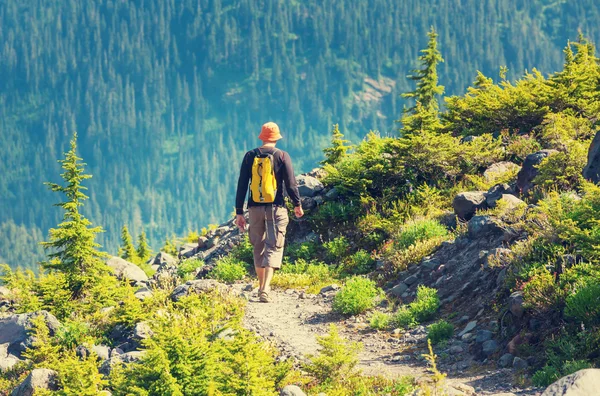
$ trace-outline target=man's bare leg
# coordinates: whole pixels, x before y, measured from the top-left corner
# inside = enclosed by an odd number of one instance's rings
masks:
[[[259,293],[264,290],[265,282],[265,268],[263,267],[255,266],[255,268],[259,282]]]
[[[264,268],[263,269],[264,273],[263,278],[264,279],[263,286],[263,290],[268,293],[270,292],[270,284],[274,274],[274,268],[270,267],[266,267]]]

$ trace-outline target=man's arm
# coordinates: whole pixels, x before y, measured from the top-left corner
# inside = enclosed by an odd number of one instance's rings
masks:
[[[240,175],[238,181],[235,206],[237,215],[243,215],[244,211],[243,212],[244,203],[248,189],[248,186],[250,178],[250,172],[251,172],[249,164],[249,155],[247,152],[243,159],[240,171]]]
[[[283,154],[284,174],[284,180],[287,192],[295,207],[301,207],[301,200],[297,185],[297,184],[291,159],[289,155]]]

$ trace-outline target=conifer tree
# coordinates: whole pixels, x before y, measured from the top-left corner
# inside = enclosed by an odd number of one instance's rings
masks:
[[[428,111],[437,112],[439,105],[436,96],[444,93],[444,86],[438,85],[437,65],[444,60],[437,46],[437,34],[433,26],[428,34],[429,40],[427,48],[421,51],[422,55],[418,59],[423,67],[412,71],[412,74],[407,77],[416,82],[416,90],[401,95],[406,98],[413,98],[418,102],[420,102],[422,107]],[[408,111],[414,111],[417,106],[415,105]]]
[[[138,243],[136,252],[138,257],[142,263],[145,263],[150,257],[152,253],[151,249],[147,241],[147,237],[145,232],[143,230],[140,235],[138,237]]]
[[[108,273],[109,269],[101,259],[107,255],[97,250],[100,246],[95,240],[97,234],[103,231],[101,227],[93,227],[91,222],[80,213],[79,209],[88,197],[82,192],[87,189],[80,184],[93,176],[83,173],[85,164],[79,161],[83,160],[77,156],[77,134],[74,135],[70,143],[70,149],[65,155],[65,160],[59,160],[65,172],[60,175],[66,183],[65,187],[54,183],[46,183],[52,191],[63,193],[66,197],[65,201],[54,205],[60,207],[65,211],[62,222],[57,228],[49,230],[49,241],[42,242],[42,246],[50,251],[50,261],[41,263],[43,268],[64,273],[67,280],[67,285],[75,297],[85,288],[97,284],[103,275]]]
[[[333,125],[332,135],[331,146],[323,150],[327,158],[320,163],[324,165],[327,164],[334,165],[344,158],[351,146],[345,146],[350,141],[343,139],[344,135],[339,131],[339,124]]]
[[[137,257],[137,253],[133,244],[131,235],[126,225],[123,225],[121,233],[121,245],[119,249],[119,256],[124,259],[130,261],[136,261]]]

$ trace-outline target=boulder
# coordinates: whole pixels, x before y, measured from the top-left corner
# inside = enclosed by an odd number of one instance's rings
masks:
[[[325,197],[329,200],[333,200],[337,199],[339,195],[339,191],[334,187],[325,194]]]
[[[306,396],[306,395],[298,386],[294,385],[288,385],[283,388],[280,393],[280,396]]]
[[[0,346],[0,373],[5,372],[9,370],[22,360],[8,352],[9,343],[5,343]]]
[[[514,291],[510,296],[508,302],[509,309],[513,316],[519,318],[523,317],[524,313],[524,300],[522,291]]]
[[[198,244],[197,248],[201,250],[206,248],[206,243],[208,240],[209,239],[204,236],[200,236],[198,239]]]
[[[459,194],[454,198],[453,203],[453,208],[455,213],[460,219],[467,220],[471,219],[475,214],[479,210],[486,209],[487,207],[485,192],[481,191],[476,191],[472,192],[464,192]]]
[[[199,294],[216,290],[222,292],[227,291],[227,287],[226,285],[211,279],[198,279],[189,281],[182,285],[180,285],[172,292],[171,297],[172,301],[177,301],[191,293],[195,293]]]
[[[514,356],[512,354],[508,353],[506,353],[499,359],[498,363],[499,367],[504,368],[510,367],[512,365],[514,360]]]
[[[177,261],[174,257],[167,253],[163,252],[159,252],[153,259],[151,259],[149,263],[152,265],[165,266],[163,265],[172,266],[176,266],[177,262]]]
[[[340,286],[336,284],[332,284],[321,288],[320,293],[320,294],[324,294],[332,291],[336,291],[340,289]]]
[[[144,286],[144,287],[139,288],[134,294],[135,297],[142,301],[143,301],[148,298],[152,297],[153,293],[152,292],[149,288]]]
[[[547,157],[558,152],[559,151],[550,149],[548,150],[542,150],[527,156],[520,171],[517,176],[517,187],[521,194],[527,195],[534,186],[533,181],[538,173],[537,166]]]
[[[588,160],[586,165],[583,171],[583,176],[588,180],[594,183],[600,183],[600,132],[598,132],[594,138],[590,146],[588,153]]]
[[[197,244],[189,243],[185,244],[179,248],[179,252],[178,255],[179,259],[187,259],[192,257],[197,253],[199,249]]]
[[[498,179],[507,174],[513,172],[517,172],[519,169],[519,165],[506,161],[495,163],[491,165],[484,171],[483,176],[487,182],[493,182]]]
[[[459,337],[463,337],[466,334],[470,332],[475,329],[477,325],[477,321],[470,321],[465,327],[458,335]]]
[[[501,198],[502,202],[504,202],[507,210],[511,210],[515,209],[520,206],[526,206],[526,203],[522,200],[515,196],[511,194],[502,194]]]
[[[520,371],[526,370],[529,366],[529,365],[526,360],[523,359],[518,357],[515,357],[513,361],[513,369]]]
[[[316,178],[311,176],[301,175],[296,178],[299,192],[302,197],[313,197],[319,193],[324,189],[324,185]]]
[[[104,345],[95,345],[91,347],[91,351],[93,351],[98,357],[101,361],[103,361],[109,359],[110,351],[109,347],[108,347]]]
[[[139,363],[145,355],[146,351],[134,351],[130,352],[118,354],[116,353],[112,353],[110,359],[104,361],[101,366],[99,370],[100,373],[109,376],[114,366],[118,364]]]
[[[317,207],[318,205],[315,199],[310,197],[303,197],[301,201],[302,206],[303,210],[311,210]]]
[[[513,194],[514,192],[512,188],[507,184],[503,183],[501,184],[497,184],[490,188],[485,195],[486,197],[486,203],[488,207],[493,208],[496,206],[496,202],[502,198],[504,194]]]
[[[11,294],[10,290],[6,287],[4,286],[0,286],[0,299],[5,298],[10,298]]]
[[[127,280],[133,283],[143,281],[147,281],[148,277],[142,269],[136,265],[125,260],[119,257],[114,256],[107,261],[107,265],[112,268],[116,277],[121,280]]]
[[[36,389],[41,389],[54,391],[58,391],[58,373],[53,370],[42,368],[38,368],[33,370],[25,379],[25,380],[12,391],[11,396],[34,396]]]
[[[60,322],[51,313],[41,310],[33,313],[19,314],[14,315],[0,319],[0,344],[8,344],[7,350],[17,356],[29,346],[30,346],[33,340],[29,334],[33,319],[38,316],[43,316],[51,336],[54,336],[61,326]]]
[[[479,343],[483,343],[493,338],[493,332],[492,332],[488,330],[478,330],[476,334],[476,342]]]
[[[482,345],[482,351],[485,356],[488,357],[494,354],[499,348],[499,347],[498,343],[494,340],[487,340],[489,341],[485,341]]]
[[[399,297],[408,290],[409,286],[404,283],[401,282],[389,290],[389,293],[394,296]]]
[[[134,338],[138,340],[142,340],[150,338],[154,335],[154,333],[150,327],[147,322],[140,322],[135,325],[133,333]]]
[[[489,216],[475,216],[468,222],[468,235],[470,239],[476,239],[485,236],[497,234],[498,235],[503,235],[504,230],[498,221],[494,219]]]
[[[582,396],[597,395],[600,388],[600,369],[584,369],[562,378],[549,386],[542,394],[542,396]]]

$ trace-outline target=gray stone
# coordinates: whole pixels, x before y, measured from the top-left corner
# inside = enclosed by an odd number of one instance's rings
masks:
[[[507,268],[503,268],[498,274],[496,281],[496,286],[499,287],[503,285],[506,279],[507,272]]]
[[[281,396],[306,396],[306,395],[298,386],[294,385],[288,385],[281,390],[280,395]]]
[[[438,269],[441,264],[440,260],[436,258],[430,258],[432,259],[427,259],[422,262],[421,266],[430,271],[433,271]]]
[[[586,165],[583,171],[583,176],[588,180],[596,184],[600,182],[600,132],[597,132],[589,148],[588,153],[588,160]]]
[[[99,370],[100,373],[109,376],[112,370],[115,365],[120,364],[137,363],[141,361],[145,355],[147,351],[134,351],[130,352],[117,354],[113,352],[110,359],[104,361],[101,366]]]
[[[34,396],[36,389],[41,389],[54,391],[58,391],[58,373],[53,370],[42,368],[36,368],[27,376],[23,382],[12,391],[11,396]]]
[[[324,198],[321,196],[319,195],[314,197],[314,200],[317,205],[318,206],[322,205],[324,202]]]
[[[449,353],[452,354],[459,354],[464,352],[464,348],[460,345],[454,345],[449,348]]]
[[[217,236],[208,240],[207,241],[205,247],[206,245],[206,249],[210,249],[216,247],[218,244],[220,239]]]
[[[496,205],[496,202],[501,199],[504,194],[511,194],[515,191],[506,183],[500,183],[502,184],[497,184],[490,188],[486,194],[485,193],[487,206],[493,209]]]
[[[101,361],[103,361],[109,359],[110,353],[110,349],[108,346],[102,345],[93,345],[91,349],[98,357]]]
[[[114,256],[107,261],[107,265],[112,268],[116,277],[121,280],[127,280],[133,283],[140,281],[147,281],[148,277],[143,270],[136,265],[125,260],[119,257]]]
[[[325,196],[328,200],[332,200],[337,199],[339,195],[339,191],[334,187],[325,194]]]
[[[491,235],[503,235],[504,230],[497,220],[493,219],[489,216],[475,216],[468,222],[468,234],[469,238],[474,239]]]
[[[503,355],[502,356],[498,361],[498,365],[502,368],[505,368],[510,367],[513,363],[514,357],[512,354],[508,353],[507,353]]]
[[[148,298],[152,297],[153,293],[152,292],[148,287],[144,286],[144,287],[139,288],[134,294],[135,297],[142,301]]]
[[[317,207],[317,203],[315,199],[311,197],[303,197],[301,200],[302,208],[305,210],[311,210]]]
[[[8,298],[11,296],[11,292],[8,288],[4,286],[0,286],[0,298]]]
[[[390,292],[389,293],[397,297],[399,297],[408,290],[409,286],[404,283],[401,282],[388,291]]]
[[[515,317],[520,318],[524,315],[524,305],[523,292],[517,291],[511,294],[508,301],[509,309],[510,311]]]
[[[151,338],[154,334],[151,328],[147,322],[140,322],[135,325],[133,333],[134,338],[138,340],[142,340],[146,339]]]
[[[503,194],[500,200],[504,203],[507,210],[511,211],[519,207],[523,207],[527,204],[522,200],[515,196],[511,194]]]
[[[209,239],[204,236],[200,236],[198,239],[198,249],[206,249],[206,243],[208,240]]]
[[[528,194],[534,186],[533,181],[539,172],[537,167],[546,157],[559,152],[556,150],[542,150],[535,153],[528,155],[525,160],[522,167],[517,176],[517,187],[521,194]]]
[[[302,197],[313,197],[323,190],[324,188],[323,184],[319,180],[314,177],[309,176],[305,175],[301,175],[296,178],[299,192]]]
[[[529,366],[526,360],[523,359],[518,357],[515,357],[513,361],[513,367],[514,369],[519,371],[526,370]]]
[[[459,334],[459,337],[464,337],[462,336],[472,331],[477,325],[477,321],[470,321],[465,327]]]
[[[237,336],[237,332],[230,328],[226,328],[218,333],[217,338],[226,341],[234,341],[236,334]]]
[[[165,266],[176,266],[177,262],[177,261],[174,257],[167,253],[163,252],[159,252],[154,258],[155,259],[151,259],[149,263],[152,265]]]
[[[498,351],[499,347],[498,343],[494,340],[488,340],[483,343],[482,347],[482,351],[486,357],[488,357],[492,355],[496,352]]]
[[[5,343],[0,346],[0,373],[5,372],[13,367],[22,360],[8,352],[9,343]]]
[[[600,388],[600,369],[584,369],[560,379],[551,385],[543,392],[541,396],[583,396],[598,395],[598,391]]]
[[[324,294],[329,292],[339,290],[340,288],[340,286],[336,284],[332,284],[324,287],[320,290],[320,294]]]
[[[29,336],[30,329],[33,325],[32,320],[39,315],[43,316],[51,336],[54,336],[61,326],[60,322],[50,313],[42,310],[37,312],[22,314],[16,314],[0,319],[0,344],[9,344],[8,349],[9,352],[18,356],[32,343],[33,339]]]
[[[403,282],[409,286],[410,286],[418,282],[418,277],[416,274],[408,277]]]
[[[483,343],[493,338],[493,332],[492,332],[488,330],[478,330],[476,334],[476,342],[479,343]]]
[[[459,194],[454,198],[453,203],[453,208],[455,213],[460,219],[467,220],[471,219],[475,215],[478,210],[486,209],[487,207],[485,192],[481,191],[477,191],[473,192],[464,192]]]
[[[191,293],[195,293],[200,294],[216,290],[220,292],[224,292],[228,290],[227,286],[215,280],[209,279],[197,279],[186,282],[186,283],[175,288],[171,295],[171,299],[174,301],[178,301],[183,297],[188,295]]]
[[[225,226],[219,226],[215,231],[215,235],[220,237],[225,235],[228,231],[229,233],[229,227]]]
[[[199,249],[197,244],[189,243],[185,244],[179,248],[179,253],[178,255],[179,259],[187,259],[192,257],[196,254],[197,254]]]
[[[506,161],[495,163],[491,165],[484,171],[483,175],[485,179],[488,183],[493,182],[499,178],[511,172],[517,172],[519,169],[519,165]]]

